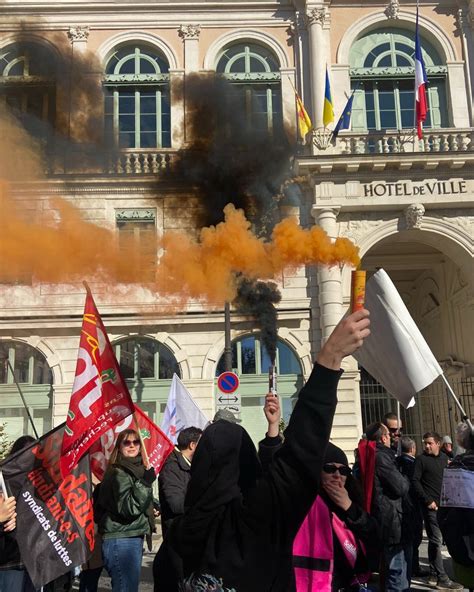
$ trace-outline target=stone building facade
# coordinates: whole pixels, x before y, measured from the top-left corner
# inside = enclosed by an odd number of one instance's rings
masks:
[[[423,140],[413,138],[413,61],[416,2],[401,0],[331,0],[260,2],[69,2],[12,1],[6,2],[0,16],[0,102],[20,113],[33,113],[38,120],[51,121],[61,113],[69,123],[66,135],[80,143],[85,105],[94,112],[94,121],[115,149],[85,168],[69,149],[51,159],[46,177],[36,182],[14,179],[11,188],[27,209],[45,205],[56,195],[71,201],[84,218],[117,233],[131,233],[139,243],[143,232],[195,231],[192,213],[200,204],[192,189],[167,182],[165,171],[190,140],[185,85],[191,74],[218,72],[248,100],[249,120],[270,130],[281,120],[294,146],[293,171],[299,182],[298,198],[280,210],[298,215],[303,226],[320,225],[331,237],[348,236],[360,247],[364,269],[386,268],[436,355],[451,376],[467,385],[466,397],[474,393],[470,379],[474,374],[474,204],[473,153],[474,0],[421,0],[419,24],[428,76],[430,113]],[[224,347],[224,312],[195,301],[174,310],[139,287],[116,293],[97,281],[92,290],[136,401],[160,423],[173,371],[177,372],[205,413],[211,417],[215,408],[216,376]],[[13,366],[41,432],[64,420],[73,381],[84,296],[81,284],[38,283],[33,277],[1,287],[0,349]],[[278,308],[280,387],[285,419],[291,414],[292,396],[310,372],[314,356],[349,304],[350,268],[296,269],[277,278],[283,296]],[[261,409],[267,386],[266,355],[252,319],[232,314],[233,363],[241,377],[242,419],[256,441],[266,426]],[[369,415],[361,401],[360,371],[353,360],[346,361],[332,438],[349,452],[353,449]],[[29,429],[9,368],[0,371],[0,415],[14,438]],[[341,132],[335,142],[322,122],[326,66],[331,80],[336,119],[353,91],[352,130]],[[90,104],[74,87],[74,70],[54,70],[54,63],[82,65],[83,81],[104,93]],[[305,144],[297,140],[295,87],[310,113],[314,127]],[[54,84],[67,71],[71,84]],[[41,89],[31,101],[31,88]]]

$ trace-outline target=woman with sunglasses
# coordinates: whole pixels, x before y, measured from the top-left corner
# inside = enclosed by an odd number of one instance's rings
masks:
[[[365,543],[374,543],[377,538],[377,523],[364,511],[362,493],[357,482],[352,475],[345,452],[330,442],[327,448],[321,473],[320,492],[299,530],[293,545],[293,560],[296,588],[296,592],[355,592],[366,589],[364,585],[370,576],[365,550]]]
[[[103,537],[102,548],[104,564],[111,578],[113,592],[138,592],[139,588],[144,536],[150,534],[154,528],[152,496],[152,485],[156,478],[153,467],[145,467],[141,453],[141,443],[138,433],[132,429],[127,429],[120,433],[110,458],[108,468],[100,487],[98,502],[99,506],[99,531]]]

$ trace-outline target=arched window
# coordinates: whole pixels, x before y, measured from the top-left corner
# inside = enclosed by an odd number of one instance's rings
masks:
[[[233,370],[239,375],[240,381],[239,392],[242,402],[241,418],[244,426],[256,443],[265,436],[266,422],[263,412],[264,398],[268,391],[268,371],[270,364],[270,358],[258,335],[247,335],[232,342],[232,362]],[[293,407],[291,397],[297,393],[303,384],[303,373],[300,361],[295,352],[282,340],[278,340],[276,357],[277,379],[277,387],[283,419],[287,424]],[[216,371],[217,377],[225,368],[223,355],[217,364]]]
[[[106,137],[118,148],[154,148],[171,146],[169,83],[169,66],[162,54],[156,49],[139,45],[128,45],[116,50],[107,60],[105,80],[105,95]]]
[[[384,29],[365,34],[354,43],[350,52],[350,67],[351,85],[355,91],[354,104],[352,114],[352,130],[362,130],[413,129],[415,122],[414,69],[415,37],[414,33],[397,29]],[[435,128],[445,127],[449,125],[446,98],[446,84],[447,68],[436,49],[426,40],[422,38],[421,45],[428,78],[428,99],[429,111],[425,126]]]
[[[230,46],[223,50],[219,56],[217,62],[216,72],[232,83],[232,93],[233,105],[238,105],[245,115],[248,125],[255,129],[272,135],[276,130],[282,129],[281,76],[278,62],[272,52],[265,48],[256,44],[246,43]]]
[[[55,112],[55,83],[56,61],[50,52],[43,45],[31,43],[15,43],[0,50],[0,103],[6,105],[32,135],[46,139],[49,132],[49,124],[54,122]]]
[[[141,408],[145,410],[154,421],[159,423],[167,401],[174,372],[181,378],[181,372],[178,362],[169,348],[154,339],[147,337],[129,337],[114,344],[115,355],[119,363],[122,374],[126,381],[133,399]]]
[[[10,439],[14,440],[24,434],[34,435],[15,381],[19,383],[21,389],[31,413],[37,430],[40,435],[51,429],[52,421],[52,388],[53,378],[51,370],[43,354],[34,348],[26,344],[13,341],[0,341],[0,415],[6,424],[6,430]]]

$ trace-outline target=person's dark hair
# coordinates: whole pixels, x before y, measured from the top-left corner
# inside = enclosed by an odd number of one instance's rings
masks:
[[[441,444],[442,440],[441,435],[434,431],[428,431],[430,432],[426,432],[423,436],[423,440],[430,438],[433,438],[437,443]]]
[[[20,437],[13,443],[11,450],[10,449],[9,455],[12,455],[26,447],[36,441],[35,438],[29,435],[25,435]]]
[[[109,462],[109,467],[110,467],[117,462],[117,458],[120,451],[120,447],[122,443],[126,438],[128,436],[132,435],[134,438],[139,439],[139,435],[136,430],[129,428],[119,433],[118,437],[113,450],[110,457]],[[140,445],[140,453],[141,451],[141,443]]]
[[[387,428],[384,423],[379,422],[375,422],[368,426],[365,431],[366,436],[367,440],[371,441],[380,442],[383,434],[386,432]]]
[[[389,412],[384,415],[382,422],[385,426],[388,420],[398,420],[398,417],[396,413],[392,412]]]
[[[411,438],[407,436],[403,436],[400,440],[400,445],[402,454],[403,453],[410,453],[414,446],[416,446],[416,445],[415,441]]]
[[[185,450],[189,447],[191,443],[196,443],[199,439],[203,432],[200,428],[192,427],[194,426],[183,429],[179,434],[177,440],[177,446],[180,451]]]

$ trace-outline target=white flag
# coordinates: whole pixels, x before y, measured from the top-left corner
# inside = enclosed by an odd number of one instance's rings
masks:
[[[443,372],[437,361],[406,307],[394,285],[385,271],[381,268],[368,281],[366,287],[365,307],[370,311],[371,335],[364,342],[363,346],[356,351],[354,356],[361,366],[368,372],[391,394],[405,407],[409,408],[415,404],[414,395],[431,384]]]
[[[171,385],[169,395],[161,429],[172,442],[176,444],[178,434],[183,429],[191,426],[203,429],[209,424],[209,421],[201,410],[194,401],[191,395],[187,389],[176,374],[174,374]]]

